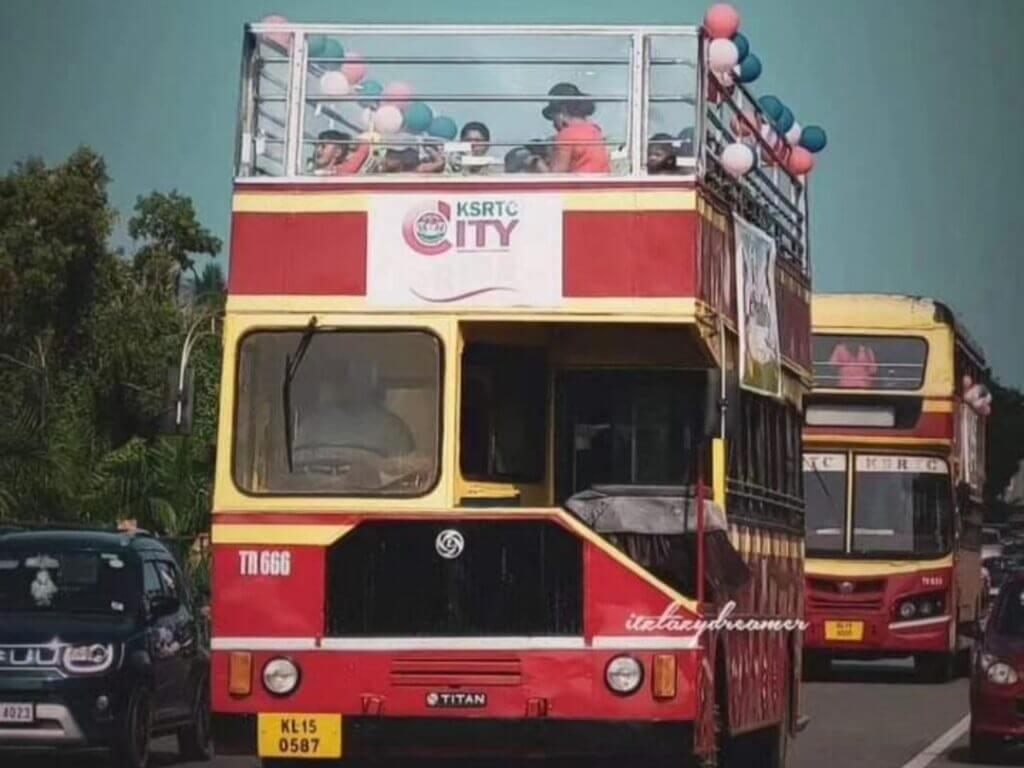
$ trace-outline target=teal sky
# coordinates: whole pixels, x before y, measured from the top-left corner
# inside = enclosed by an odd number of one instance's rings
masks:
[[[918,293],[949,301],[986,349],[996,375],[1005,382],[1024,386],[1024,354],[1021,329],[1024,312],[1024,220],[1018,209],[1024,164],[1024,44],[1024,1],[1003,0],[741,0],[742,28],[766,66],[757,90],[779,94],[802,122],[823,124],[831,141],[811,181],[812,250],[815,289]],[[31,154],[56,162],[81,143],[91,145],[106,157],[113,180],[113,203],[126,213],[139,193],[175,188],[193,197],[205,224],[227,237],[242,24],[276,11],[296,21],[498,23],[518,22],[697,23],[708,3],[689,0],[620,0],[495,2],[383,0],[0,0],[0,43],[4,73],[0,80],[0,169]]]

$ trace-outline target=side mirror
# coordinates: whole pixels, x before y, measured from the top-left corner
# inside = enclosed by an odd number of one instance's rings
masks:
[[[180,600],[176,597],[168,595],[159,595],[152,597],[149,603],[150,616],[154,619],[174,614],[178,611],[181,606]]]
[[[717,369],[707,369],[706,376],[702,420],[704,437],[709,438],[719,437],[721,429],[721,371]]]
[[[187,367],[183,373],[178,366],[171,366],[167,373],[165,404],[160,426],[160,433],[169,435],[178,434],[190,434],[192,427],[195,381],[194,370]]]
[[[966,518],[969,514],[971,510],[971,487],[967,482],[962,481],[956,485],[956,506],[958,515]]]
[[[703,430],[705,438],[713,438],[721,436],[723,424],[723,406],[724,404],[724,425],[726,437],[734,435],[738,429],[740,416],[740,391],[738,378],[733,370],[724,373],[719,369],[708,369],[706,373],[706,387],[703,406]],[[722,389],[722,375],[725,376],[725,400],[723,405]]]

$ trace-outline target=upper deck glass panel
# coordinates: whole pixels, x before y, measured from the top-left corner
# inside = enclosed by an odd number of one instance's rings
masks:
[[[240,180],[421,182],[498,180],[506,182],[583,178],[617,180],[701,178],[726,200],[737,200],[736,187],[748,201],[742,212],[780,240],[782,254],[804,263],[804,189],[801,182],[788,174],[757,131],[744,130],[745,120],[759,120],[757,103],[743,85],[709,100],[703,40],[696,27],[440,27],[255,24],[246,30],[237,168]],[[758,168],[740,180],[727,175],[717,160],[723,148],[732,141],[748,141],[760,160]]]

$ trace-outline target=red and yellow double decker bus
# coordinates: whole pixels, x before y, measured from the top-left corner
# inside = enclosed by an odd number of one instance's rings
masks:
[[[804,523],[800,465],[801,402],[810,378],[810,320],[805,191],[755,130],[744,132],[763,165],[738,179],[719,163],[734,119],[764,119],[744,86],[708,99],[703,41],[696,27],[404,27],[260,24],[246,30],[238,175],[235,182],[213,530],[212,704],[218,752],[258,755],[264,760],[579,756],[677,760],[696,753],[709,765],[747,744],[755,748],[748,765],[780,766],[797,720]],[[733,632],[694,623],[723,614],[740,623]]]
[[[807,516],[806,606],[811,626],[805,636],[806,667],[811,670],[836,657],[913,656],[922,677],[943,680],[953,674],[955,654],[972,635],[985,600],[980,583],[981,494],[983,486],[986,367],[982,354],[947,307],[929,299],[905,296],[817,294],[812,303],[814,386],[807,403],[803,461]]]

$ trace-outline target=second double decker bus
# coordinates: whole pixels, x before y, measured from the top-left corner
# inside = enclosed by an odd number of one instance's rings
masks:
[[[803,467],[807,509],[806,606],[810,627],[805,636],[807,671],[819,674],[830,658],[912,657],[922,678],[945,680],[953,674],[955,655],[973,634],[984,603],[980,579],[981,496],[984,479],[984,383],[987,373],[983,355],[948,308],[933,300],[908,296],[817,294],[812,303],[814,385],[805,414]]]
[[[705,43],[696,27],[411,27],[260,24],[246,32],[238,176],[235,182],[213,530],[212,706],[218,752],[258,754],[263,760],[610,757],[628,765],[683,762],[696,753],[705,764],[780,767],[798,718],[803,517],[800,465],[800,408],[810,377],[810,320],[805,187],[755,128],[767,119],[742,84],[709,98]],[[727,174],[719,159],[726,146],[742,137],[765,162],[744,177]],[[694,625],[732,609],[737,631]]]

